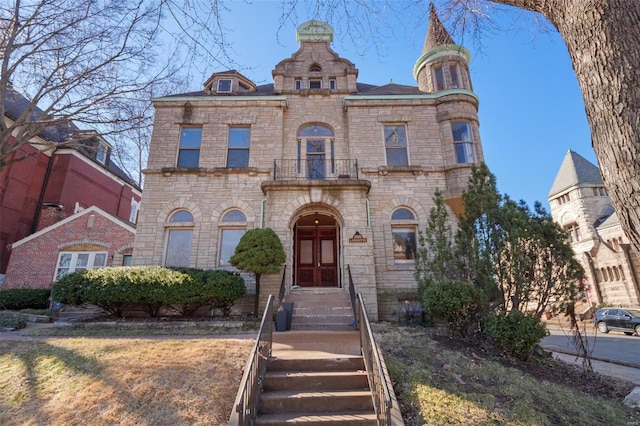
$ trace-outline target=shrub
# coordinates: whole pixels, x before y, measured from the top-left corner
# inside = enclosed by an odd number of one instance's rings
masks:
[[[243,278],[239,274],[225,270],[207,270],[192,268],[175,268],[175,270],[186,274],[191,278],[189,285],[174,288],[173,296],[171,306],[172,309],[185,316],[193,315],[200,307],[205,306],[220,309],[226,317],[228,316],[235,301],[242,297],[246,294],[246,289]]]
[[[212,270],[207,276],[207,283],[212,287],[214,295],[211,300],[211,307],[216,308],[221,310],[224,316],[229,316],[232,307],[235,302],[246,294],[246,289],[244,280],[239,274],[223,270]]]
[[[53,289],[56,301],[74,305],[93,304],[120,318],[127,309],[140,308],[152,317],[158,316],[164,307],[168,307],[183,315],[192,315],[199,307],[209,305],[222,310],[227,316],[234,302],[246,293],[244,281],[237,273],[221,270],[204,270],[192,268],[169,268],[144,266],[146,267],[112,267],[76,272],[63,277],[54,284]]]
[[[484,294],[481,289],[469,283],[458,281],[449,281],[445,282],[433,284],[423,289],[422,294],[424,307],[428,315],[435,320],[443,320],[448,323],[450,334],[456,334],[465,337],[476,335],[480,328],[480,321],[486,305]]]
[[[18,330],[26,328],[27,324],[26,320],[22,318],[15,316],[17,317],[0,317],[0,328],[2,328]]]
[[[488,335],[495,343],[500,348],[510,355],[521,360],[526,360],[530,359],[536,344],[544,337],[549,334],[544,324],[533,314],[524,314],[519,311],[513,310],[508,313],[502,312],[496,315],[494,314],[487,316],[485,323],[485,330]]]
[[[63,277],[54,284],[54,293],[59,302],[78,305],[86,303],[95,305],[116,316],[120,317],[126,309],[137,307],[141,308],[151,316],[157,316],[163,306],[171,302],[171,293],[169,289],[173,286],[178,286],[189,280],[189,275],[166,268],[144,266],[146,267],[112,267],[76,272]]]
[[[49,298],[52,290],[48,288],[45,289],[41,288],[36,289],[22,288],[17,289],[9,289],[0,291],[0,309],[17,310],[32,308],[33,309],[47,309],[49,306]]]

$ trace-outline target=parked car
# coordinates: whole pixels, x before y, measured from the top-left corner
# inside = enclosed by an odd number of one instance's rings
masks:
[[[610,331],[621,331],[628,335],[631,335],[635,332],[640,337],[640,309],[630,308],[604,308],[596,311],[594,318],[594,324],[601,333],[607,333]]]

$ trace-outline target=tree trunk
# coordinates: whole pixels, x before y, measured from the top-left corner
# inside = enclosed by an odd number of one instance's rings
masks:
[[[592,135],[592,142],[604,182],[623,229],[636,251],[640,253],[640,0],[492,0],[497,3],[507,4],[542,13],[558,30],[565,42],[583,95],[586,112]],[[554,102],[551,94],[549,101]]]

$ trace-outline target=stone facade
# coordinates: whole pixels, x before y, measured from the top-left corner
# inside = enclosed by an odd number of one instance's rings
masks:
[[[614,306],[640,306],[640,278],[638,274],[640,261],[623,232],[616,214],[606,193],[599,169],[594,165],[575,152],[569,150],[564,159],[548,197],[553,219],[569,233],[571,244],[586,273],[586,295],[590,303],[598,304],[603,303]]]
[[[425,47],[413,70],[419,87],[391,84],[380,86],[358,83],[356,66],[331,50],[332,30],[327,24],[313,20],[298,27],[299,50],[275,66],[272,83],[258,87],[235,70],[213,74],[202,91],[154,99],[156,114],[134,251],[134,265],[178,264],[201,268],[226,268],[226,253],[233,248],[233,238],[226,242],[226,235],[257,227],[270,227],[279,235],[287,256],[284,278],[286,292],[325,288],[347,291],[350,273],[357,291],[363,295],[372,320],[396,317],[398,300],[415,294],[414,257],[419,230],[425,228],[436,189],[444,193],[452,218],[461,211],[461,197],[473,163],[483,161],[477,113],[479,100],[472,90],[468,71],[469,53],[452,42],[432,9]],[[261,279],[262,295],[278,294],[282,276],[268,275]],[[245,139],[235,139],[235,131],[247,135]],[[189,143],[190,131],[200,138]],[[182,212],[185,219],[178,222],[176,214]]]

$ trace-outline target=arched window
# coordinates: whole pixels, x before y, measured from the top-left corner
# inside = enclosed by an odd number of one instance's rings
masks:
[[[229,262],[230,257],[235,253],[235,249],[239,242],[242,236],[246,231],[247,225],[246,216],[241,210],[233,209],[224,213],[220,221],[219,225],[220,243],[218,261],[220,267],[231,266]]]
[[[414,215],[409,209],[405,208],[399,208],[392,213],[391,219],[394,220],[415,220],[415,216]]]
[[[186,210],[178,210],[171,214],[165,226],[167,233],[167,238],[164,265],[172,267],[186,267],[190,266],[190,258],[194,221],[192,214]]]
[[[322,70],[321,66],[315,63],[311,65],[309,69],[309,72],[321,72]]]
[[[393,211],[391,215],[391,225],[393,248],[394,263],[399,264],[414,263],[417,249],[416,238],[417,223],[415,214],[409,209],[404,206]]]
[[[322,125],[309,125],[300,129],[297,136],[298,141],[297,154],[298,158],[297,165],[297,173],[304,175],[309,179],[314,180],[322,180],[326,178],[328,174],[335,175],[334,140],[334,132],[329,128]]]

